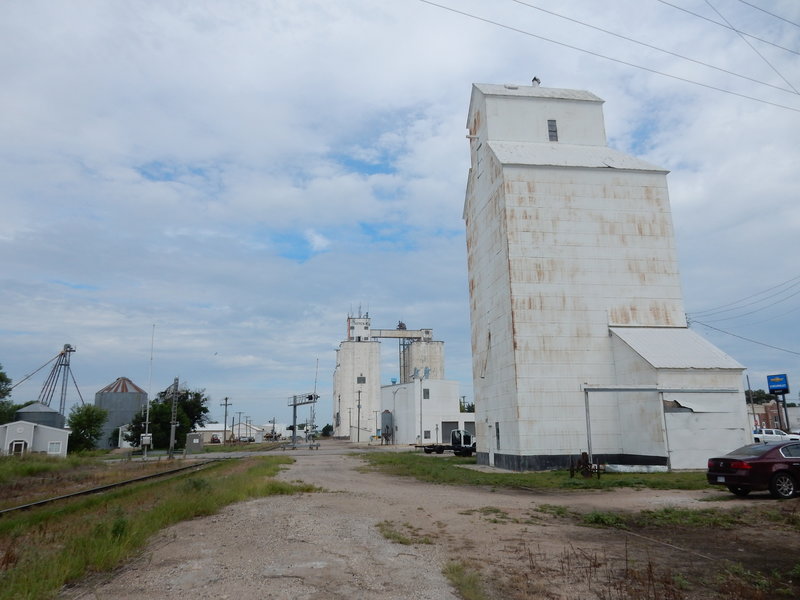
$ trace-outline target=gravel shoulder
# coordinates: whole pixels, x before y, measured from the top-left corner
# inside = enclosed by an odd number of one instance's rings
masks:
[[[565,598],[588,597],[595,580],[640,556],[673,564],[703,562],[691,548],[671,548],[658,540],[639,539],[615,531],[586,528],[541,507],[564,506],[571,511],[632,510],[670,506],[699,507],[712,491],[650,491],[529,492],[429,484],[364,470],[362,461],[350,453],[352,448],[341,442],[325,441],[320,451],[294,451],[295,463],[279,474],[282,480],[308,482],[322,488],[324,492],[258,499],[230,506],[215,515],[178,524],[158,534],[140,556],[112,574],[97,576],[62,592],[61,600],[206,599],[260,598],[281,599],[350,599],[376,595],[385,600],[454,600],[458,597],[441,572],[449,560],[459,559],[493,582],[493,596],[508,598]],[[379,523],[420,542],[406,545],[387,540],[378,530]]]

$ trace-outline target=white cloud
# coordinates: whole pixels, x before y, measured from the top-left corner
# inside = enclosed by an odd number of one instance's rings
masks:
[[[367,306],[377,326],[431,327],[446,344],[447,373],[472,394],[465,252],[461,214],[469,157],[464,125],[472,82],[525,84],[537,74],[545,86],[588,89],[605,99],[606,128],[612,145],[667,168],[687,310],[701,310],[739,298],[795,275],[798,251],[796,185],[798,113],[692,85],[572,50],[413,0],[385,4],[366,2],[165,2],[56,4],[35,0],[0,4],[0,68],[5,76],[0,108],[0,171],[3,217],[0,221],[0,364],[17,381],[70,342],[78,348],[72,363],[85,397],[122,375],[160,391],[176,376],[220,399],[227,396],[258,423],[287,413],[287,397],[312,388],[319,359],[320,420],[330,420],[329,390],[334,357],[348,311]],[[583,0],[538,5],[779,86],[780,78],[735,34],[664,5],[627,0],[604,4]],[[587,50],[800,109],[797,97],[644,49],[517,4],[469,0],[446,5]],[[798,373],[797,358],[710,331],[700,331],[760,375],[768,371]],[[796,29],[742,5],[721,7],[739,27],[798,50]],[[796,317],[761,324],[719,323],[748,336],[797,350]],[[759,49],[785,76],[798,73],[798,56],[759,43]],[[769,9],[797,22],[800,17],[796,3],[783,0]],[[39,393],[34,379],[13,391],[18,402]],[[152,324],[156,324],[152,376],[149,361]],[[713,17],[705,4],[689,8]]]

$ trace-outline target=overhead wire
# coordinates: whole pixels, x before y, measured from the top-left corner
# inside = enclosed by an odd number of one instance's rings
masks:
[[[785,47],[770,41],[746,32],[733,28],[730,26],[689,10],[666,1],[667,0],[657,0],[658,2],[684,12],[700,19],[705,20],[716,25],[727,29],[731,29],[736,32],[761,42],[794,54],[800,55],[800,51]]]
[[[476,20],[500,27],[518,33],[580,52],[627,66],[705,88],[768,105],[800,113],[800,108],[790,106],[751,96],[675,75],[615,58],[593,51],[562,42],[524,30],[482,17],[428,0],[418,0],[419,2]]]
[[[800,311],[800,305],[794,308],[774,316],[764,319],[756,321],[752,321],[747,324],[749,326],[760,324],[774,320],[795,312]]]
[[[663,53],[739,78],[755,83],[783,91],[797,93],[797,90],[787,83],[791,89],[766,82],[720,67],[711,64],[703,61],[691,58],[669,50],[614,32],[559,13],[554,12],[521,0],[510,0],[510,1],[521,5],[556,17],[612,36]]]
[[[771,304],[767,306],[761,307],[741,314],[725,317],[711,319],[712,322],[716,322],[729,320],[742,318],[742,317],[757,313],[772,307],[787,300],[800,294],[800,289],[794,293],[786,297],[776,301]],[[704,319],[707,319],[709,315],[705,315]]]
[[[793,86],[763,54],[740,33],[737,30],[737,35],[767,64],[796,94],[798,93],[797,89]],[[726,23],[730,25],[730,23],[715,6],[711,4],[710,0],[705,0],[709,7],[711,7]],[[731,29],[735,30],[731,25]]]
[[[758,297],[788,285],[788,290],[800,284],[800,274],[780,283],[744,297],[714,308],[689,313],[694,316],[710,316],[719,313],[746,307],[761,301],[761,300],[745,303],[745,301]],[[787,290],[783,290],[773,295],[782,293]]]
[[[700,321],[695,320],[690,320],[693,325],[695,323],[724,334],[746,341],[780,351],[800,356],[800,352],[776,346],[755,340],[717,328]]]
[[[781,16],[775,14],[765,9],[745,0],[738,0],[742,3],[762,12],[775,18],[800,28],[800,24],[794,22]]]

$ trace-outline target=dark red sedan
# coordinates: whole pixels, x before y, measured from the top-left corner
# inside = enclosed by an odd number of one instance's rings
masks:
[[[800,490],[800,442],[761,443],[748,445],[737,449],[724,456],[708,460],[707,480],[710,484],[726,486],[736,496],[745,496],[752,491],[768,490],[773,497],[786,499],[795,496]]]

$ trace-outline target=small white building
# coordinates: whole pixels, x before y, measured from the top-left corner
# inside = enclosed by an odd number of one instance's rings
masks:
[[[436,443],[449,443],[451,431],[455,429],[465,429],[475,434],[475,413],[460,412],[459,382],[455,381],[416,378],[409,382],[381,387],[381,410],[380,419],[376,419],[376,434],[381,435],[390,430],[393,435],[383,438],[391,444],[406,445]]]
[[[222,423],[209,423],[195,428],[194,431],[201,434],[203,444],[210,444],[213,436],[216,435],[220,441],[235,441],[241,438],[252,438],[257,442],[263,441],[264,437],[264,428],[245,422],[226,426]]]
[[[0,455],[15,455],[19,456],[30,453],[39,453],[66,458],[70,429],[57,428],[27,421],[16,421],[0,425]]]

